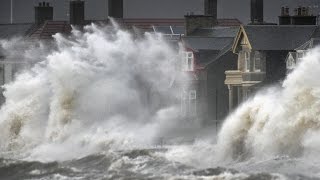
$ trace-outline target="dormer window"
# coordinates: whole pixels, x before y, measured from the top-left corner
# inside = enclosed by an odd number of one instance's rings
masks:
[[[184,53],[184,56],[182,64],[184,72],[185,71],[194,71],[194,56],[193,52],[188,51]]]
[[[289,56],[286,63],[286,66],[288,70],[294,69],[296,64],[295,61],[295,60],[292,55],[292,51],[290,54],[289,52]]]
[[[241,43],[241,45],[248,45],[248,42],[246,38],[242,38]]]

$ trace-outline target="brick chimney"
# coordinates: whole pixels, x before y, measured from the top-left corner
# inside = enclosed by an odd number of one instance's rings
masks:
[[[264,9],[263,0],[251,0],[251,23],[254,24],[263,24],[264,20],[263,19],[263,11]]]
[[[39,25],[43,23],[47,20],[53,20],[53,7],[47,2],[40,2],[39,5],[34,7],[35,11],[35,24]]]
[[[75,25],[83,25],[85,21],[84,20],[85,8],[85,4],[84,1],[80,0],[76,0],[74,1],[70,1],[70,7],[69,5],[70,11],[69,9],[70,17],[70,24]]]
[[[108,16],[115,18],[123,18],[123,0],[108,0]]]

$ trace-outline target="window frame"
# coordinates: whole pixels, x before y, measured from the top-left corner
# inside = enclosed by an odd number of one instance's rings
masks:
[[[291,53],[290,53],[288,58],[286,62],[286,69],[290,70],[295,68],[296,64],[295,60],[292,55]]]
[[[191,51],[186,51],[184,52],[183,63],[183,71],[194,71],[194,53]]]
[[[253,64],[254,62],[253,66],[254,72],[261,72],[261,68],[262,64],[261,61],[262,63],[262,53],[258,51],[255,51],[254,57],[254,61]],[[256,64],[259,64],[259,68],[255,67],[258,65]]]
[[[244,51],[244,56],[245,70],[244,68],[245,72],[250,72],[250,67],[251,69],[250,64],[250,52],[248,51]]]
[[[195,90],[183,90],[181,96],[181,116],[186,117],[193,117],[197,115],[197,91]]]

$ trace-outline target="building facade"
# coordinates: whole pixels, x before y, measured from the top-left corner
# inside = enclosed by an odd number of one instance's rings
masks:
[[[312,25],[303,26],[301,25],[297,26],[287,25],[289,26],[281,25],[249,25],[245,26],[241,26],[239,31],[235,39],[232,49],[233,53],[237,54],[237,70],[228,70],[225,72],[226,76],[225,83],[228,87],[229,91],[229,109],[232,110],[249,97],[253,93],[262,86],[273,83],[281,82],[285,78],[287,70],[287,64],[286,60],[289,52],[294,50],[305,43],[307,41],[318,31],[318,26]]]

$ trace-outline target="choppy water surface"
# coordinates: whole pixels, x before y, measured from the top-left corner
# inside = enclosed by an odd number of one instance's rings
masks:
[[[243,104],[226,119],[218,135],[213,129],[203,128],[197,120],[190,121],[180,116],[180,106],[181,90],[177,84],[182,81],[188,81],[188,77],[180,72],[181,51],[179,47],[168,43],[159,35],[146,34],[140,37],[134,36],[126,31],[118,29],[117,25],[111,26],[101,26],[93,25],[85,27],[82,31],[75,30],[67,37],[57,34],[53,42],[29,42],[22,39],[2,40],[0,44],[8,60],[18,60],[29,65],[21,69],[13,82],[4,86],[6,101],[0,111],[0,179],[264,179],[319,179],[320,131],[320,82],[317,78],[320,71],[320,49],[314,49],[288,77],[280,87],[271,87],[262,91]]]

